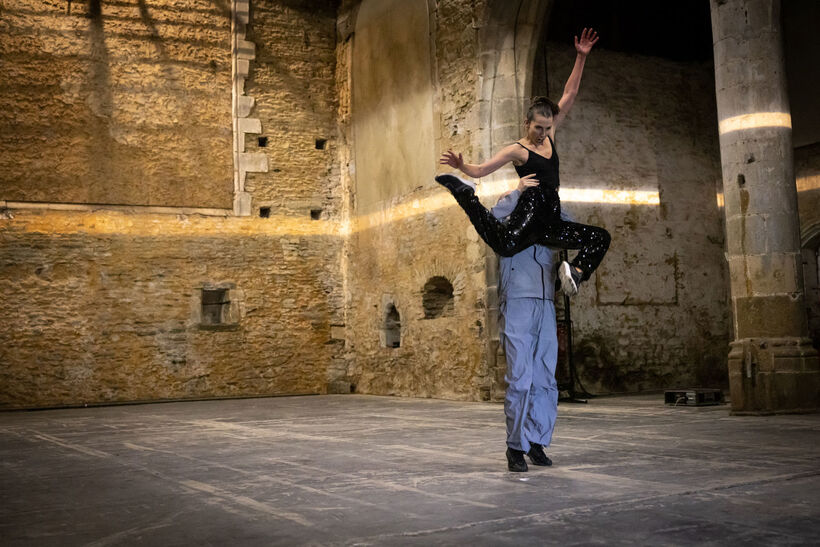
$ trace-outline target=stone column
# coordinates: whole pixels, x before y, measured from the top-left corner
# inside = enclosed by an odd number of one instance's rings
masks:
[[[817,409],[820,396],[820,373],[817,354],[808,338],[807,320],[805,311],[791,127],[784,69],[780,15],[780,0],[711,0],[716,87],[725,208],[727,257],[729,264],[735,340],[730,344],[729,369],[733,413],[759,413],[809,411]]]

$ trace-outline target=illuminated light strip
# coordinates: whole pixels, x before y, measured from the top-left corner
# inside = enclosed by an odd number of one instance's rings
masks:
[[[439,192],[428,197],[397,204],[382,210],[352,218],[348,230],[355,231],[364,230],[384,224],[401,220],[448,207],[457,206],[456,202],[449,192]]]
[[[813,190],[820,189],[820,175],[815,175],[813,176],[808,176],[799,178],[796,180],[797,192],[803,192]]]
[[[660,205],[659,193],[655,191],[609,190],[581,189],[569,188],[562,188],[558,191],[562,202],[594,203],[609,204],[634,205]]]
[[[333,221],[307,220],[298,217],[279,215],[268,218],[232,217],[208,217],[194,216],[182,218],[170,215],[137,215],[106,211],[86,212],[64,211],[51,211],[48,215],[37,215],[31,216],[15,212],[15,225],[20,224],[25,232],[40,233],[158,236],[187,237],[205,237],[256,236],[260,235],[277,236],[342,236],[344,228],[343,223]]]
[[[346,235],[381,225],[402,220],[422,214],[456,206],[456,202],[448,192],[440,192],[428,197],[398,204],[383,210],[354,218],[349,225],[343,225],[341,234]],[[626,205],[659,205],[659,193],[655,191],[631,191],[561,188],[559,192],[561,200],[567,202],[615,204]],[[514,180],[502,180],[479,184],[477,188],[477,195],[482,198],[493,197],[507,191],[518,182]]]
[[[717,193],[716,196],[716,200],[718,208],[723,208],[725,204],[724,198],[724,194],[722,193]]]
[[[489,197],[498,196],[517,187],[520,179],[517,178],[513,179],[505,179],[483,182],[477,186],[477,195],[482,198]]]
[[[762,112],[756,113],[746,114],[725,119],[719,122],[719,134],[723,135],[730,132],[751,129],[767,127],[779,127],[790,128],[792,127],[790,114],[781,112]]]
[[[659,195],[658,191],[626,190],[586,189],[561,187],[559,191],[559,195],[562,202],[594,203],[631,205],[659,205]],[[481,184],[478,188],[478,197],[488,197],[500,194],[507,191],[517,185],[518,179],[513,180],[504,180]]]
[[[69,234],[74,233],[100,234],[104,235],[131,234],[145,236],[187,236],[220,237],[252,235],[287,236],[332,236],[347,237],[351,234],[458,205],[448,191],[440,191],[427,197],[400,203],[382,210],[341,221],[306,220],[300,217],[279,215],[268,218],[186,216],[181,219],[178,215],[156,214],[135,214],[112,211],[55,211],[48,215],[17,215],[17,221],[24,223],[24,230],[28,232]],[[568,202],[631,205],[659,205],[659,193],[650,191],[629,191],[562,188],[560,192],[561,201]],[[478,186],[478,195],[485,198],[499,195],[513,187],[518,179],[489,182]]]

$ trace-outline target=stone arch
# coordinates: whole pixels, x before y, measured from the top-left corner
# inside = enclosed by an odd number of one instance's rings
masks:
[[[485,18],[478,34],[480,67],[479,100],[481,125],[484,129],[477,144],[482,157],[490,157],[495,150],[512,141],[518,139],[524,114],[524,108],[531,95],[533,66],[539,41],[552,0],[520,0],[515,4],[502,0],[490,0],[485,10]]]
[[[820,243],[820,220],[819,220],[801,228],[801,247],[812,247],[816,248]]]
[[[820,222],[816,222],[802,231],[801,238],[801,250],[803,266],[804,289],[809,333],[815,347],[820,349]]]
[[[454,288],[450,280],[443,276],[433,276],[427,280],[423,288],[422,295],[422,302],[425,319],[432,319],[454,315]]]
[[[519,138],[527,103],[532,94],[533,80],[533,68],[541,35],[553,0],[522,0],[512,3],[507,0],[488,0],[478,33],[479,57],[479,130],[475,135],[473,145],[481,162],[490,157],[495,151]],[[489,378],[493,385],[487,386],[494,399],[504,398],[503,371],[506,365],[501,349],[498,328],[498,257],[491,252],[486,255],[485,267],[487,314],[486,318],[487,332]],[[486,178],[491,181],[515,175],[510,166]]]

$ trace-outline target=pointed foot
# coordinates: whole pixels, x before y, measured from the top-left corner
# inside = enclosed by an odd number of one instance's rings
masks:
[[[436,182],[448,189],[453,195],[466,194],[474,194],[474,185],[453,174],[443,174],[435,177]]]

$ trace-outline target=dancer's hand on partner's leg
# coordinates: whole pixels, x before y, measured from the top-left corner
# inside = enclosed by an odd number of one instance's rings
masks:
[[[532,173],[523,177],[519,181],[519,183],[517,188],[519,192],[523,192],[526,189],[532,187],[537,187],[539,184],[539,180],[534,178],[536,174]]]

